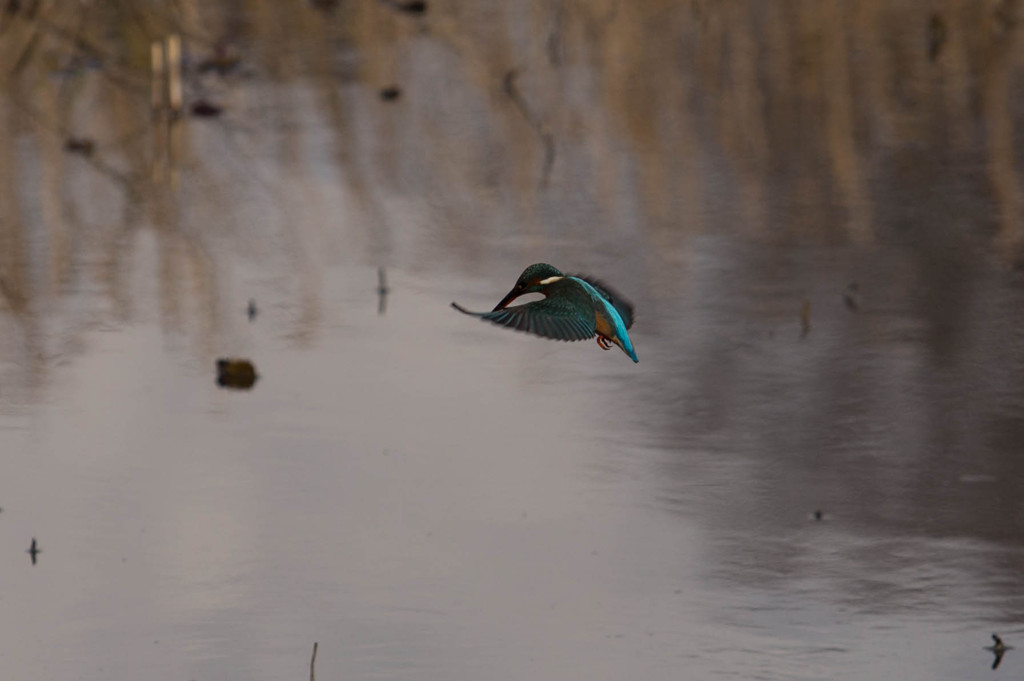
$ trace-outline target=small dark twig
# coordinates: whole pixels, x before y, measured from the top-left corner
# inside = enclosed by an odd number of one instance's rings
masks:
[[[30,38],[26,43],[19,57],[15,60],[14,65],[10,72],[10,75],[18,75],[28,63],[34,53],[40,42],[41,34],[38,30],[35,30]]]
[[[389,292],[386,279],[386,273],[384,267],[378,267],[378,287],[377,292],[379,297],[378,314],[383,315],[386,310],[386,298]]]
[[[427,3],[423,0],[409,0],[405,2],[400,2],[396,0],[385,0],[384,3],[396,11],[412,15],[422,15],[426,13],[427,9]]]
[[[539,138],[544,148],[545,156],[539,188],[542,190],[546,189],[551,170],[555,161],[556,149],[553,135],[545,128],[543,124],[532,112],[516,85],[516,80],[519,72],[515,69],[511,69],[505,75],[503,84],[505,92],[516,106],[529,126]]]
[[[318,643],[314,642],[311,661],[310,666],[310,681],[315,681],[315,663],[317,652],[318,647]]]

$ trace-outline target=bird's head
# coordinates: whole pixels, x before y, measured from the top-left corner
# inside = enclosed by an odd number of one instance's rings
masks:
[[[547,285],[564,276],[562,272],[550,264],[544,263],[537,263],[526,268],[520,276],[512,289],[497,305],[494,310],[504,309],[514,300],[523,294],[542,292]]]

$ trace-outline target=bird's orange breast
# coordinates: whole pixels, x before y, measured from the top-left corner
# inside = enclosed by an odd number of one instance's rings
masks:
[[[600,312],[597,312],[596,317],[596,329],[597,333],[607,338],[612,339],[616,338],[616,332],[614,326],[606,316]]]

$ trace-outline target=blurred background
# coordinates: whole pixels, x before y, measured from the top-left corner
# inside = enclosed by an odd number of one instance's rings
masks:
[[[1024,9],[1017,0],[345,0],[289,1],[3,0],[0,5],[0,525],[0,675],[9,679],[306,679],[314,640],[318,679],[946,679],[1019,677],[1024,661],[984,650],[997,632],[1012,646],[1024,630],[1024,259],[1021,203]],[[549,341],[478,323],[447,305],[489,310],[533,261],[602,278],[636,305],[636,366],[618,350]],[[252,380],[218,385],[217,359],[249,359],[259,376]]]

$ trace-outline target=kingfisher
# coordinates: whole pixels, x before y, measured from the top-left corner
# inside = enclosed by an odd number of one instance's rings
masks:
[[[598,345],[607,351],[613,343],[635,362],[639,361],[627,332],[633,322],[633,306],[603,283],[581,275],[567,275],[548,263],[536,263],[525,269],[510,292],[489,312],[471,312],[453,301],[452,306],[459,311],[512,329],[529,332],[544,337],[564,341],[586,340],[596,335]],[[529,293],[541,293],[545,299],[509,307],[514,299]]]

